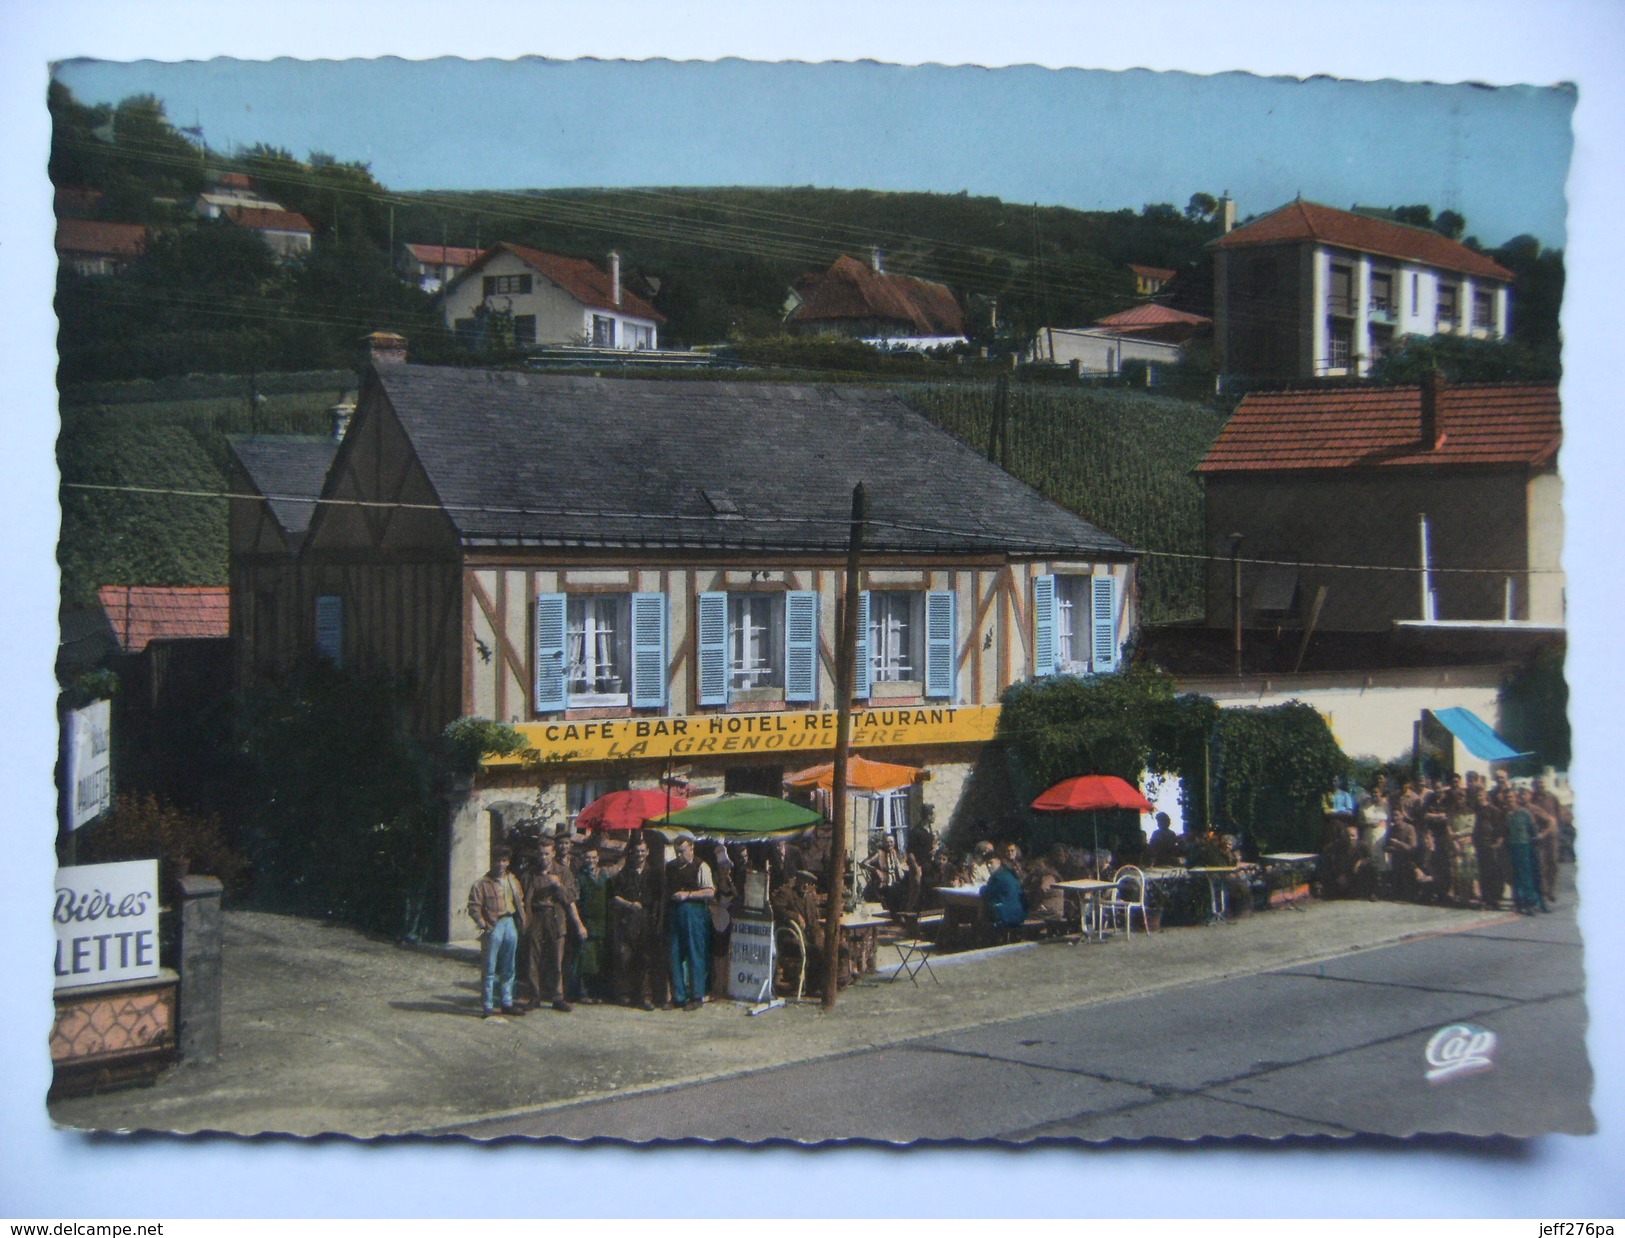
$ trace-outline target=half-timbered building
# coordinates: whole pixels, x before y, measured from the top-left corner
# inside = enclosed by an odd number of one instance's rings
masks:
[[[377,363],[300,532],[290,532],[308,508],[291,505],[292,460],[272,479],[263,443],[237,444],[246,495],[233,524],[233,622],[239,676],[278,675],[314,652],[356,669],[404,676],[415,686],[416,728],[427,736],[461,715],[516,724],[548,765],[490,762],[451,813],[445,887],[453,903],[488,864],[495,806],[531,799],[564,815],[604,790],[682,777],[698,787],[780,792],[787,776],[830,759],[835,735],[835,657],[853,486],[864,482],[870,505],[864,540],[854,747],[932,771],[914,799],[952,831],[970,770],[995,727],[1001,691],[1036,674],[1115,671],[1136,625],[1135,552],[1015,479],[886,393],[852,387],[616,380]]]

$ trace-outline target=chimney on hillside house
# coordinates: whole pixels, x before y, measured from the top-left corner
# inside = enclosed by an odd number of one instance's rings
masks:
[[[878,247],[871,247],[871,267],[874,273],[879,274],[884,274],[883,263],[883,251]]]
[[[1444,385],[1443,372],[1435,368],[1429,370],[1423,375],[1420,390],[1420,439],[1424,450],[1432,450],[1439,441],[1438,414],[1438,399],[1440,390]]]
[[[1236,208],[1235,203],[1227,191],[1220,197],[1219,212],[1222,234],[1227,234],[1234,230],[1236,223]]]
[[[401,364],[406,361],[407,341],[405,337],[392,332],[378,331],[365,336],[362,342],[366,348],[366,359],[373,364]]]
[[[332,426],[332,436],[335,442],[342,441],[355,412],[356,407],[354,402],[341,396],[340,401],[334,405],[328,410]]]
[[[612,304],[617,309],[621,308],[622,298],[621,267],[621,256],[618,252],[612,250],[609,254]]]

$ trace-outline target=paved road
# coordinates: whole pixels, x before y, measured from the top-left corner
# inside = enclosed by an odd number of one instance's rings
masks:
[[[902,1142],[935,1138],[1030,1140],[1303,1135],[1584,1132],[1593,1131],[1580,943],[1570,903],[1553,915],[1505,920],[1301,966],[1187,986],[1146,996],[1003,1022],[642,1095],[558,1107],[454,1128],[479,1139],[513,1135],[645,1140],[683,1138],[816,1141],[839,1138]],[[1438,1029],[1466,1022],[1496,1035],[1492,1069],[1425,1082],[1427,1044]]]

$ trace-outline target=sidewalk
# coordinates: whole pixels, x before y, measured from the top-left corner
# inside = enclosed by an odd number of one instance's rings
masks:
[[[692,1013],[581,1005],[568,1015],[544,1009],[516,1019],[479,1019],[479,972],[472,951],[400,947],[332,924],[247,911],[226,914],[223,1056],[217,1065],[178,1065],[152,1087],[54,1102],[49,1112],[59,1126],[98,1130],[375,1135],[428,1131],[466,1122],[842,1054],[917,1037],[1329,958],[1419,935],[1452,932],[1506,918],[1499,914],[1390,903],[1309,901],[1305,910],[1256,913],[1227,926],[1178,929],[1081,946],[1062,940],[954,955],[934,964],[942,984],[887,982],[895,952],[883,951],[880,972],[843,991],[833,1014],[811,1001],[747,1017],[744,1006],[718,1002]],[[1565,869],[1564,915],[1573,915],[1572,869]]]

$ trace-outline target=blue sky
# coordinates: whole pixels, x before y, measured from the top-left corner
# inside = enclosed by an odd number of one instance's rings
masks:
[[[158,95],[178,125],[200,124],[211,147],[225,151],[263,140],[303,156],[313,149],[369,163],[379,180],[394,189],[751,184],[960,192],[1085,209],[1113,209],[1230,190],[1242,215],[1267,211],[1299,194],[1337,206],[1422,202],[1466,214],[1471,230],[1491,246],[1528,231],[1549,245],[1563,245],[1573,91],[1557,87],[1448,85],[1168,72],[856,63],[764,63],[744,61],[468,60],[426,60],[115,62],[76,61],[61,66],[57,75],[85,101],[112,102],[138,92]]]

